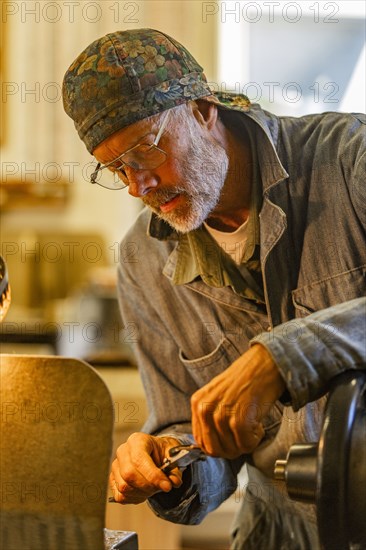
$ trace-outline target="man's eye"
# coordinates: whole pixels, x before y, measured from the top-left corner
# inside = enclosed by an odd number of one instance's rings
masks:
[[[119,173],[125,176],[126,176],[126,173],[124,169],[123,170],[123,165],[119,165],[114,166],[112,164],[109,168],[110,171],[114,173]]]
[[[122,166],[118,168],[114,171],[119,172],[117,173],[123,176],[123,177],[127,177],[127,175],[123,167],[124,166]]]

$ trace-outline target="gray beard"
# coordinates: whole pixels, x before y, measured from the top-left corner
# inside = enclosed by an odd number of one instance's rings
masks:
[[[195,136],[192,140],[192,144],[187,154],[180,164],[182,173],[184,177],[184,186],[174,186],[167,189],[157,189],[151,197],[147,196],[143,201],[158,217],[166,222],[179,233],[187,233],[196,229],[202,225],[218,204],[224,184],[228,166],[228,158],[226,152],[220,145],[200,136]],[[171,212],[164,213],[160,209],[160,205],[172,199],[177,194],[181,194],[184,198],[181,205],[176,206]]]

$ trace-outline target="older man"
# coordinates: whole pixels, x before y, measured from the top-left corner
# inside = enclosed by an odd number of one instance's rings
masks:
[[[133,243],[138,249],[137,262],[121,261],[118,272],[121,313],[125,323],[134,323],[139,330],[135,350],[151,413],[142,433],[136,433],[118,449],[109,480],[116,500],[123,504],[147,501],[157,515],[174,522],[198,523],[236,489],[238,471],[246,461],[250,481],[241,493],[243,504],[232,530],[233,548],[307,549],[319,546],[312,507],[293,503],[271,482],[274,460],[284,456],[292,442],[317,439],[326,392],[333,377],[345,370],[365,367],[365,164],[365,116],[331,113],[296,118],[275,116],[250,103],[245,96],[212,94],[199,64],[183,46],[169,36],[149,28],[108,34],[92,43],[72,64],[64,78],[64,104],[87,148],[98,162],[91,181],[112,189],[125,189],[146,206],[121,245]],[[166,476],[159,467],[172,446],[196,442],[210,457]]]

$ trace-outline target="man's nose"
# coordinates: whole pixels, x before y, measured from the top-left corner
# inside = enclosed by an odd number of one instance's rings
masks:
[[[137,170],[127,167],[126,171],[129,182],[128,186],[128,190],[129,194],[135,197],[139,198],[144,196],[157,187],[159,183],[159,179],[156,174],[150,170]]]

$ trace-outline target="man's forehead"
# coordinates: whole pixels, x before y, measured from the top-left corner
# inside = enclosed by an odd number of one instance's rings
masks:
[[[138,121],[112,134],[98,145],[93,151],[93,155],[97,157],[98,154],[110,148],[115,149],[116,146],[120,147],[122,151],[134,146],[145,136],[156,131],[158,127],[158,123],[159,119],[158,115],[154,115],[154,116]]]

